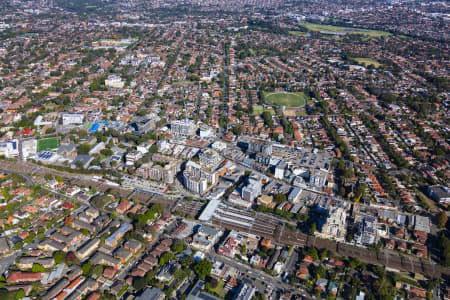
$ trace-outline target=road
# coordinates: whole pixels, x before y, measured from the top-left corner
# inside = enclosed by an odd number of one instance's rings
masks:
[[[206,253],[207,257],[211,260],[215,261],[219,261],[238,270],[242,274],[246,274],[246,276],[252,280],[252,282],[255,286],[260,292],[264,292],[264,291],[269,284],[275,290],[292,290],[293,286],[289,284],[282,281],[280,277],[275,277],[268,274],[260,270],[254,269],[250,266],[217,254],[212,249],[210,252]],[[307,294],[306,291],[298,290],[300,295]]]
[[[19,257],[22,255],[22,251],[17,251],[13,253],[0,259],[0,274],[3,274],[9,269],[10,265],[14,264],[17,257]]]

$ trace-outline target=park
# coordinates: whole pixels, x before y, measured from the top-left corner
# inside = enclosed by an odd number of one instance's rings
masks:
[[[272,93],[265,93],[263,94],[266,105],[267,104],[282,107],[280,106],[293,107],[302,107],[306,104],[307,100],[306,96],[303,93],[299,92],[295,93],[281,92],[276,92]]]

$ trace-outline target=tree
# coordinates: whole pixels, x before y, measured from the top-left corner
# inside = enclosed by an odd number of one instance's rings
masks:
[[[174,278],[178,280],[182,280],[189,275],[189,270],[187,269],[182,268],[178,268],[174,273]]]
[[[263,294],[259,292],[256,292],[253,298],[251,299],[254,300],[266,300],[266,296]]]
[[[263,112],[262,116],[264,120],[264,121],[267,126],[272,128],[274,125],[273,119],[272,118],[272,114],[270,112],[266,111],[264,112]]]
[[[306,253],[307,255],[311,256],[311,259],[312,257],[314,261],[318,260],[319,258],[317,249],[315,247],[311,247]]]
[[[175,257],[173,253],[170,252],[166,252],[162,254],[159,260],[159,265],[162,266],[166,264]]]
[[[317,298],[319,298],[321,294],[321,291],[319,289],[315,289],[314,292],[314,296]]]
[[[355,258],[351,258],[349,262],[349,267],[352,269],[354,269],[361,265],[361,261],[360,263],[359,259]]]
[[[101,276],[103,273],[103,266],[101,265],[95,265],[93,269],[92,270],[92,274],[96,276],[97,278]]]
[[[23,242],[19,242],[21,241],[17,242],[18,243],[14,244],[14,248],[15,250],[19,250],[23,248]]]
[[[80,144],[77,150],[78,155],[79,154],[84,154],[84,155],[88,154],[91,149],[91,145],[89,144]]]
[[[36,233],[35,235],[34,231],[30,231],[29,236],[27,238],[26,237],[24,241],[27,245],[28,244],[32,243],[35,237],[36,237]]]
[[[373,285],[374,287],[374,291],[376,296],[381,299],[393,299],[393,295],[395,294],[395,289],[390,281],[387,276],[382,276],[375,281]]]
[[[206,276],[207,276],[210,274],[212,267],[212,265],[210,261],[204,259],[202,260],[201,260],[194,265],[194,271],[200,279],[204,280]]]
[[[158,146],[155,144],[153,144],[149,149],[149,153],[152,154],[157,153],[158,151]]]
[[[8,201],[9,201],[11,197],[7,188],[5,187],[3,187],[2,190],[2,194],[5,200],[6,199]]]
[[[327,250],[325,249],[323,249],[320,253],[320,260],[323,262],[327,256],[328,254]]]
[[[450,240],[443,232],[440,237],[438,245],[439,245],[441,261],[441,264],[447,267],[450,267]]]
[[[77,265],[81,264],[80,263],[80,261],[73,252],[68,252],[65,258],[66,264],[70,266],[74,264]]]
[[[92,267],[92,265],[90,261],[89,261],[84,264],[83,264],[82,268],[83,274],[84,275],[86,276],[90,274]]]
[[[57,251],[53,253],[53,258],[56,264],[59,264],[65,261],[65,253],[61,251]]]
[[[21,299],[25,297],[26,296],[24,290],[22,289],[18,289],[20,290],[17,290],[15,297],[15,299]]]
[[[313,222],[310,227],[309,229],[309,233],[310,235],[314,235],[314,234],[317,230],[317,226],[316,222]]]
[[[147,284],[146,279],[143,277],[137,277],[133,282],[133,287],[138,291],[139,291],[145,288]]]
[[[41,272],[45,272],[45,268],[42,265],[35,263],[32,266],[32,272],[37,273]]]
[[[437,223],[440,229],[441,228],[445,228],[446,224],[448,220],[448,216],[447,216],[446,212],[442,211],[436,216]]]
[[[184,250],[184,245],[183,241],[179,240],[177,240],[172,246],[172,251],[176,253],[178,253]]]
[[[194,263],[194,259],[190,256],[187,256],[183,257],[181,261],[181,265],[184,267],[188,267],[192,265]]]
[[[311,270],[311,274],[313,278],[318,279],[326,277],[326,271],[323,265],[320,265],[316,266],[312,264]]]
[[[284,194],[279,193],[274,196],[274,201],[278,204],[282,203],[287,201],[287,198],[285,194]]]
[[[164,292],[167,297],[169,297],[173,294],[174,290],[172,287],[169,287],[165,289]]]

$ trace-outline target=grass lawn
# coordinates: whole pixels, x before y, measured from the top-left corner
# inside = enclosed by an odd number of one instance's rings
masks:
[[[297,36],[302,35],[306,34],[304,33],[306,32],[298,31],[289,31],[289,34]]]
[[[198,84],[198,82],[191,81],[187,80],[183,80],[181,81],[175,81],[170,84],[175,85],[191,85]]]
[[[45,150],[54,149],[59,147],[60,140],[59,137],[52,137],[54,138],[50,138],[42,139],[38,140],[37,145],[37,152],[39,152]]]
[[[343,34],[341,33],[350,34],[361,34],[366,36],[371,37],[390,36],[391,34],[387,32],[382,31],[365,29],[359,28],[346,27],[327,25],[317,24],[306,22],[302,22],[299,24],[307,28],[308,30],[313,31],[323,31],[325,32]]]
[[[370,58],[352,58],[350,59],[361,65],[367,66],[372,65],[376,68],[380,67],[381,65],[377,60]]]
[[[225,297],[223,289],[224,285],[224,281],[220,280],[219,279],[218,284],[215,289],[210,289],[207,291],[216,293],[223,299]]]
[[[260,115],[264,112],[267,111],[272,114],[276,113],[271,109],[264,108],[262,105],[253,105],[252,107],[253,111],[253,115]]]
[[[307,101],[307,100],[306,96],[302,93],[287,93],[281,92],[283,93],[264,93],[264,98],[266,103],[272,105],[280,106],[293,107],[301,107],[305,105]]]

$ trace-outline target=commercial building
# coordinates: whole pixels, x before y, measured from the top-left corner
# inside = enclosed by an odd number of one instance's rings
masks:
[[[364,245],[372,245],[376,243],[377,241],[377,220],[375,217],[371,216],[364,216],[358,223],[358,231],[355,237],[355,241],[357,244]]]
[[[256,292],[256,291],[255,287],[253,287],[245,283],[240,286],[238,291],[233,298],[233,300],[251,300],[255,294]]]
[[[193,120],[184,119],[182,120],[176,120],[171,122],[171,132],[173,135],[180,136],[191,136],[195,135],[196,129],[197,127]]]
[[[125,83],[126,82],[122,81],[121,77],[117,75],[109,75],[107,79],[105,81],[105,86],[107,87],[120,89],[124,87]]]
[[[288,201],[296,203],[299,199],[301,194],[301,188],[297,187],[296,187],[289,193],[288,197]]]
[[[134,134],[141,135],[146,133],[155,128],[156,123],[159,119],[159,117],[155,116],[155,117],[150,119],[146,118],[141,118],[143,119],[136,120],[130,124]]]
[[[219,237],[219,231],[218,231],[213,227],[208,226],[204,225],[201,225],[198,230],[196,234],[195,234],[191,243],[191,247],[203,251],[209,251],[213,246],[216,242]]]
[[[248,143],[248,152],[253,153],[264,153],[264,154],[269,156],[272,155],[272,144],[270,141],[258,140],[253,140]]]
[[[214,167],[218,165],[222,160],[221,156],[214,150],[212,149],[206,149],[206,150],[200,153],[199,156],[199,160],[201,164]]]
[[[429,218],[430,217],[416,215],[410,217],[410,224],[414,226],[414,230],[424,232],[429,234],[431,231],[431,222]]]
[[[262,189],[262,183],[260,179],[258,177],[254,176],[250,176],[248,179],[248,183],[247,184],[242,190],[242,198],[245,200],[252,202],[258,197],[261,195]]]
[[[43,121],[43,116],[39,115],[40,116],[37,116],[34,122],[34,125],[37,126],[44,126],[48,125],[48,126],[52,125],[52,122],[48,121]]]
[[[19,145],[18,140],[14,139],[15,140],[11,140],[0,142],[0,155],[2,155],[8,158],[18,157],[19,155]]]
[[[204,178],[190,174],[188,171],[184,171],[183,174],[184,184],[187,190],[199,194],[201,194],[205,192],[207,188],[207,180]]]
[[[263,153],[257,153],[255,157],[255,161],[264,165],[267,166],[270,164],[271,158],[270,156]]]
[[[74,114],[66,113],[62,115],[62,121],[64,126],[76,124],[82,124],[84,119],[84,115],[82,114]]]
[[[199,132],[200,137],[203,138],[209,138],[214,136],[215,135],[215,131],[210,127],[208,126],[201,126]]]
[[[432,186],[428,187],[428,193],[431,198],[440,203],[445,204],[450,204],[450,190],[448,187],[437,185]]]
[[[125,161],[126,159],[126,165],[131,166],[133,166],[137,161],[143,157],[143,153],[140,152],[136,150],[131,152],[130,152],[126,154]]]
[[[282,180],[284,178],[284,174],[287,167],[287,163],[283,162],[281,162],[276,166],[275,171],[274,178]]]
[[[137,175],[146,179],[149,179],[157,181],[162,181],[168,184],[173,183],[176,175],[179,169],[179,162],[172,162],[166,163],[163,167],[162,165],[151,162],[144,164],[136,170],[136,175]]]
[[[183,175],[185,187],[190,191],[201,194],[207,190],[208,184],[216,184],[217,180],[217,173],[209,168],[202,166],[190,160],[187,163]]]
[[[20,156],[22,160],[25,160],[32,157],[36,155],[37,151],[37,140],[35,139],[27,139],[25,140],[21,140],[19,148]]]
[[[225,143],[221,141],[217,141],[215,142],[211,145],[212,149],[216,150],[217,151],[221,152],[225,150],[227,148],[226,143]]]
[[[74,160],[77,156],[77,146],[74,144],[70,144],[68,145],[61,145],[56,152],[60,157],[70,160]]]
[[[322,187],[325,185],[326,181],[327,175],[328,174],[323,171],[319,170],[312,170],[310,177],[310,184],[315,186],[318,187]]]

